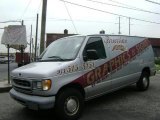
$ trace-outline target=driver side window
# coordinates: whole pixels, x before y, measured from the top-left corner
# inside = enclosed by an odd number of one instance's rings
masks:
[[[101,59],[105,59],[106,58],[106,54],[102,39],[103,38],[97,37],[93,37],[89,38],[89,39],[86,45],[85,49],[83,53],[83,57],[84,55],[86,57],[86,61],[91,60]]]

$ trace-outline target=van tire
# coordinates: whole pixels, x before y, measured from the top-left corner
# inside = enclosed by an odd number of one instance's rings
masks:
[[[74,120],[80,117],[81,114],[83,110],[84,104],[84,99],[81,93],[76,89],[72,88],[69,88],[62,90],[58,95],[56,99],[55,112],[58,114],[56,114],[59,119],[66,120]]]
[[[136,84],[139,91],[144,91],[148,89],[150,84],[149,74],[147,72],[143,72],[141,75],[139,80]]]

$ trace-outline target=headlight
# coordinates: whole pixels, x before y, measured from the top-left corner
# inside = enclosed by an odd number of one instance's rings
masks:
[[[51,80],[47,79],[49,80],[36,81],[33,81],[33,89],[45,90],[45,91],[50,89],[51,87]]]
[[[43,80],[42,83],[42,89],[45,90],[49,90],[51,87],[51,80]]]

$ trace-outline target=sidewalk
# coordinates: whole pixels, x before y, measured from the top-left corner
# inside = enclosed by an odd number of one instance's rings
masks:
[[[0,93],[5,92],[9,92],[9,91],[12,87],[12,85],[7,83],[9,82],[7,81],[3,81],[1,82],[0,83]]]

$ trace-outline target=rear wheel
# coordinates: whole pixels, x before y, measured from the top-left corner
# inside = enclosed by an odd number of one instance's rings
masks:
[[[143,72],[141,75],[141,76],[138,82],[137,81],[137,86],[138,90],[143,91],[147,90],[150,84],[149,75],[147,72]]]
[[[57,113],[58,118],[66,120],[74,120],[78,118],[81,114],[83,109],[84,103],[84,99],[81,93],[76,89],[72,88],[67,88],[69,89],[66,89],[59,93],[59,95],[57,97],[56,101],[56,105],[55,110]]]

